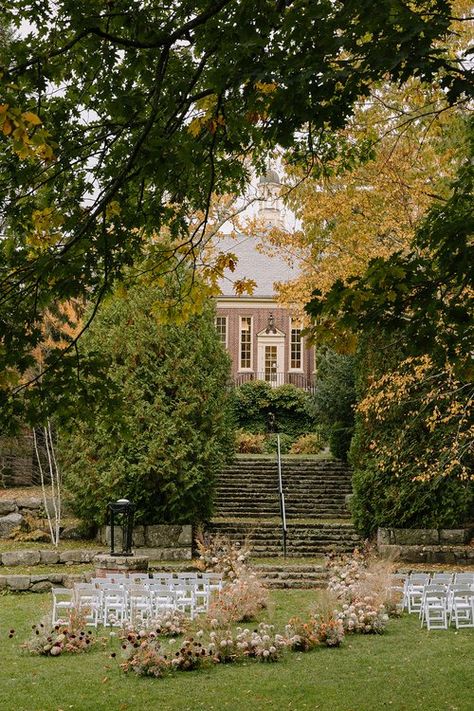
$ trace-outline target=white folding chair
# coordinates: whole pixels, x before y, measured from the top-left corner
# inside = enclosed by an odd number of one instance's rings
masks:
[[[453,574],[451,573],[440,573],[436,572],[432,574],[431,579],[431,583],[441,583],[447,585],[451,584],[453,581]]]
[[[455,574],[454,581],[455,584],[465,584],[469,587],[470,586],[474,586],[474,572],[460,572]]]
[[[164,585],[153,580],[148,583],[148,587],[151,597],[152,616],[159,616],[162,612],[176,609],[175,600],[175,594],[173,590],[171,590],[169,585]]]
[[[110,583],[106,582],[102,588],[103,603],[102,601],[103,621],[104,626],[111,625],[118,626],[122,626],[127,617],[127,592],[124,586],[116,583]]]
[[[144,620],[149,618],[152,616],[153,608],[153,603],[151,591],[144,585],[139,585],[131,584],[127,590],[128,606],[128,619],[134,621],[139,619]]]
[[[220,573],[202,573],[202,579],[210,592],[221,592],[223,585],[223,575]]]
[[[430,581],[430,575],[425,573],[421,574],[412,573],[407,580],[406,595],[406,604],[409,613],[416,612],[420,613],[424,589],[424,588]]]
[[[194,618],[196,606],[195,592],[196,586],[192,583],[178,581],[174,589],[174,594],[175,596],[174,601],[176,608],[184,613],[189,610],[191,620],[195,619]]]
[[[198,572],[179,572],[176,577],[173,581],[174,585],[182,583],[187,584],[196,584],[198,577]]]
[[[195,612],[199,614],[200,613],[204,613],[208,610],[210,601],[211,593],[206,581],[198,578],[195,583]]]
[[[95,585],[88,583],[79,583],[74,586],[75,603],[78,610],[83,616],[84,614],[85,624],[97,627],[102,609],[102,592]]]
[[[107,584],[113,584],[126,585],[128,581],[127,575],[120,573],[107,573],[105,577],[100,579],[104,580]]]
[[[153,584],[158,584],[167,587],[169,590],[172,584],[173,574],[171,573],[154,573],[150,579]]]
[[[441,629],[448,629],[448,622],[447,617],[448,613],[447,608],[447,591],[442,591],[428,590],[424,598],[423,607],[423,614],[428,630]]]
[[[421,602],[419,614],[422,628],[425,621],[426,613],[427,601],[431,599],[435,594],[440,593],[447,593],[448,590],[446,585],[442,583],[436,583],[430,582],[429,584],[424,586]]]
[[[129,576],[128,581],[132,584],[138,584],[142,583],[147,584],[150,579],[149,575],[146,573],[130,573]]]
[[[66,588],[52,588],[53,605],[52,616],[52,622],[53,626],[59,624],[65,624],[69,621],[70,613],[74,609],[75,605],[74,591]]]
[[[464,588],[455,586],[454,587],[451,592],[450,624],[454,622],[456,629],[465,628],[470,628],[474,627],[474,591],[469,587]]]

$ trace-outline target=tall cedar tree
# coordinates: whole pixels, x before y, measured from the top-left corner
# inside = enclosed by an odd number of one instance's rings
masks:
[[[129,498],[136,506],[136,520],[141,523],[188,522],[205,519],[211,512],[212,493],[216,475],[231,449],[232,437],[227,411],[229,360],[215,332],[213,309],[209,307],[199,316],[194,316],[186,325],[159,325],[156,307],[160,294],[156,287],[136,286],[119,296],[115,295],[107,301],[84,340],[83,348],[90,352],[99,351],[108,364],[106,374],[107,384],[113,393],[115,405],[94,403],[94,418],[81,418],[81,413],[69,423],[69,431],[62,431],[60,439],[61,459],[67,488],[73,493],[75,511],[86,521],[100,524],[104,522],[107,502],[122,497]]]

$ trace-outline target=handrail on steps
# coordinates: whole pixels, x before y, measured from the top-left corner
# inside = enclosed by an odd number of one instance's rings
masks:
[[[281,435],[277,434],[277,460],[278,470],[279,490],[280,510],[282,522],[282,533],[283,551],[283,555],[286,559],[286,550],[287,528],[286,517],[285,502],[285,498],[283,490],[282,481],[282,466],[281,455],[280,436]]]

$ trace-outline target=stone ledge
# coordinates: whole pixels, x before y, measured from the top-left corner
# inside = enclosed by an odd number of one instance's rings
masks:
[[[91,563],[96,555],[101,552],[99,549],[74,549],[60,552],[55,550],[20,550],[0,553],[0,571],[1,565],[8,566],[17,566],[52,565],[60,564],[69,565]]]
[[[470,546],[412,545],[382,544],[379,543],[377,547],[380,555],[389,558],[412,563],[433,563],[456,564],[462,565],[469,564],[474,564],[474,547]]]

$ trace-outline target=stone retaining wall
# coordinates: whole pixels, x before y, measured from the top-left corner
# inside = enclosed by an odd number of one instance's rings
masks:
[[[32,496],[19,499],[0,499],[0,538],[8,538],[14,529],[23,523],[25,516],[32,515],[39,517],[44,508],[44,501],[39,497]],[[48,509],[52,510],[53,505],[51,500],[47,497],[46,502]]]
[[[35,575],[0,575],[0,591],[7,590],[14,592],[47,592],[53,587],[61,586],[71,588],[78,582],[85,582],[91,579],[93,572],[92,571],[81,574],[75,574],[71,575],[59,573],[47,573]]]
[[[474,531],[472,527],[456,529],[385,529],[379,528],[377,535],[377,549],[380,555],[412,563],[438,563],[468,565],[474,564],[474,547],[469,545]]]
[[[133,548],[137,550],[137,553],[147,555],[146,549],[153,549],[156,560],[189,560],[192,556],[193,533],[191,525],[179,525],[164,524],[160,525],[147,525],[133,527]],[[106,526],[100,530],[98,538],[101,544],[110,547],[110,527]],[[119,529],[115,534],[115,544],[118,549],[122,543]]]
[[[0,571],[2,566],[24,566],[47,565],[75,565],[93,563],[95,556],[101,551],[93,549],[74,549],[65,551],[47,550],[19,550],[0,553]]]

